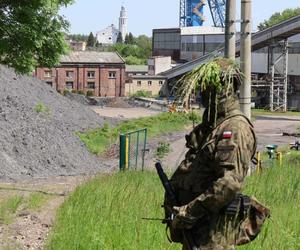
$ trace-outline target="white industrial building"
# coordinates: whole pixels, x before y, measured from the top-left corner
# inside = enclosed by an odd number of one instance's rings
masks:
[[[97,31],[96,38],[99,44],[107,45],[111,45],[116,43],[120,31],[123,41],[124,41],[126,36],[128,33],[128,29],[127,20],[128,20],[127,16],[127,12],[124,6],[121,7],[121,8],[119,20],[119,28],[115,27],[114,24],[113,24],[102,30],[98,32]]]

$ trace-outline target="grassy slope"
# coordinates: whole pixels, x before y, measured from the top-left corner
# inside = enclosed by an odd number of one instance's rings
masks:
[[[263,116],[267,115],[282,116],[300,116],[300,112],[294,112],[290,111],[286,112],[272,112],[267,110],[259,109],[252,109],[252,116],[255,117],[259,115],[265,115]]]
[[[86,145],[90,151],[95,154],[101,154],[108,146],[117,142],[119,134],[133,131],[139,129],[148,128],[148,135],[150,138],[156,136],[169,132],[173,132],[183,130],[186,125],[191,124],[193,115],[192,113],[188,114],[180,113],[161,113],[161,114],[154,116],[135,119],[123,122],[116,127],[115,128],[111,128],[106,124],[103,128],[91,130],[84,133],[78,133],[80,138]],[[199,122],[199,116],[195,117],[195,112],[194,116]]]
[[[170,245],[166,239],[164,226],[159,221],[143,221],[141,217],[154,217],[163,218],[163,213],[161,207],[163,192],[158,178],[154,173],[144,172],[129,172],[108,176],[100,177],[78,188],[61,207],[51,236],[46,249],[125,249],[180,249],[180,245]],[[300,162],[300,157],[296,156],[286,161],[290,166],[270,168],[261,175],[253,175],[247,179],[244,192],[255,196],[265,204],[271,208],[271,217],[266,224],[258,238],[251,244],[238,248],[245,250],[286,249],[293,250],[300,249],[300,170],[298,166]]]

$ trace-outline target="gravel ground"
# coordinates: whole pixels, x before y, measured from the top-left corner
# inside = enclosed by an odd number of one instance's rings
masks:
[[[77,102],[68,99],[59,94],[53,89],[42,82],[31,77],[16,75],[14,71],[4,66],[0,65],[0,176],[0,180],[18,180],[28,178],[86,174],[97,172],[105,167],[98,159],[89,153],[83,144],[75,135],[75,131],[81,131],[91,128],[102,126],[105,120],[87,107]],[[38,104],[42,104],[48,111],[37,112],[36,108]],[[106,120],[107,122],[112,123],[112,120]]]

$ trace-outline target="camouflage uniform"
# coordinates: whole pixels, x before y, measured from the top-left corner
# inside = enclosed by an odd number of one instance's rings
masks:
[[[256,140],[252,124],[239,110],[239,105],[236,97],[230,97],[218,108],[217,121],[213,127],[207,120],[207,109],[203,117],[203,123],[194,128],[190,134],[186,136],[186,145],[189,149],[185,157],[171,178],[171,183],[177,196],[181,206],[177,208],[171,207],[167,198],[165,198],[165,209],[167,217],[174,209],[178,212],[170,228],[172,241],[183,243],[183,249],[188,249],[182,234],[182,230],[190,230],[199,249],[212,249],[216,250],[220,249],[234,249],[237,244],[247,243],[255,237],[260,230],[251,224],[249,229],[243,225],[248,223],[246,218],[241,219],[236,216],[228,215],[222,211],[235,197],[236,193],[240,191],[251,161],[256,151]],[[258,224],[263,223],[264,219],[260,217],[261,214],[254,213],[252,216]],[[267,211],[257,203],[258,209],[262,208],[267,214]],[[256,204],[254,198],[251,203]]]

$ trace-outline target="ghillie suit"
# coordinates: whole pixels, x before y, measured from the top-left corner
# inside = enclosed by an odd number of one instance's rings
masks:
[[[269,215],[269,210],[263,206],[254,199],[239,193],[250,164],[256,151],[256,140],[254,130],[250,121],[240,112],[237,91],[241,83],[241,75],[237,66],[229,59],[218,58],[210,62],[202,65],[182,78],[177,89],[181,98],[185,98],[194,89],[199,89],[201,93],[202,103],[206,109],[203,116],[203,120],[186,138],[186,145],[189,150],[170,180],[181,206],[173,208],[166,197],[164,205],[167,218],[175,210],[177,214],[173,222],[169,223],[172,241],[183,243],[183,249],[190,249],[186,243],[181,230],[190,230],[198,249],[234,249],[236,245],[248,243],[257,236],[264,221]]]

